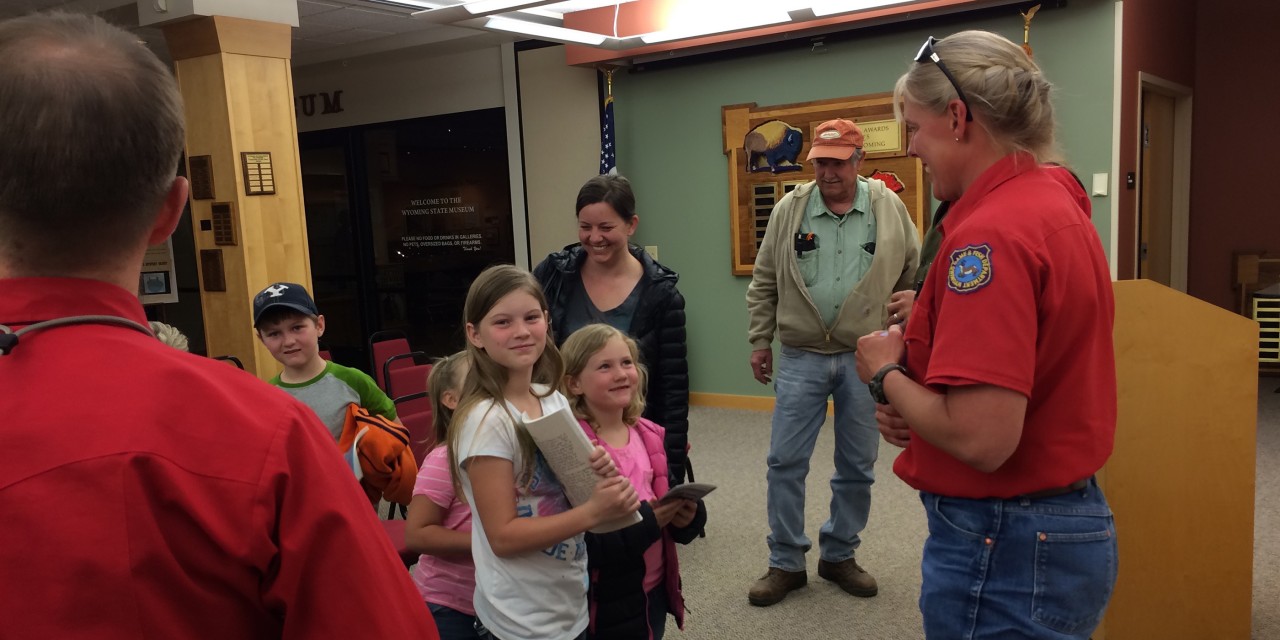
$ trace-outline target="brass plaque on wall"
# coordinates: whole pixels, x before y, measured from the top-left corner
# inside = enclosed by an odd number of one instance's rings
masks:
[[[204,290],[208,292],[226,292],[226,283],[221,249],[205,249],[200,251],[200,268]]]
[[[190,156],[189,161],[189,177],[191,184],[192,200],[209,200],[215,198],[214,191],[212,159],[210,155],[203,155],[199,156]]]
[[[895,119],[890,119],[858,121],[858,124],[865,136],[864,149],[867,158],[892,157],[906,156],[906,143],[905,128]]]
[[[211,205],[212,225],[212,230],[214,234],[214,244],[221,246],[236,246],[234,203],[230,202],[216,202]]]
[[[247,196],[264,195],[271,195],[276,193],[275,188],[271,156],[270,152],[241,152],[243,178],[245,182],[245,191]]]

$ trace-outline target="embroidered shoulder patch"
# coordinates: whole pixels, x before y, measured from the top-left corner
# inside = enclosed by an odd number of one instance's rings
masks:
[[[970,245],[952,252],[947,282],[948,288],[958,293],[971,293],[989,284],[992,278],[992,267],[990,259],[991,247],[983,243],[982,245]]]

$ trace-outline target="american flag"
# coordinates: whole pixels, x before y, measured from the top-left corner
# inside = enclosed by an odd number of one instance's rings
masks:
[[[615,141],[613,97],[611,95],[605,98],[602,119],[600,163],[600,174],[617,174]]]

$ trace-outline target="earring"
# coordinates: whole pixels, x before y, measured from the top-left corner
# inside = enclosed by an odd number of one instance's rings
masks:
[[[956,143],[960,142],[959,138],[957,137],[954,138],[954,139]]]

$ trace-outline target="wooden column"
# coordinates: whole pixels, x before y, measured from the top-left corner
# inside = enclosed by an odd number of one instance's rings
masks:
[[[247,370],[266,380],[281,369],[255,336],[252,327],[252,295],[274,281],[297,282],[311,288],[307,233],[300,171],[290,58],[291,30],[289,25],[213,15],[167,25],[163,27],[185,103],[188,173],[193,181],[191,208],[208,353],[212,356],[233,355],[242,360]],[[255,161],[264,153],[270,154],[271,181]],[[212,185],[200,176],[206,156]]]

